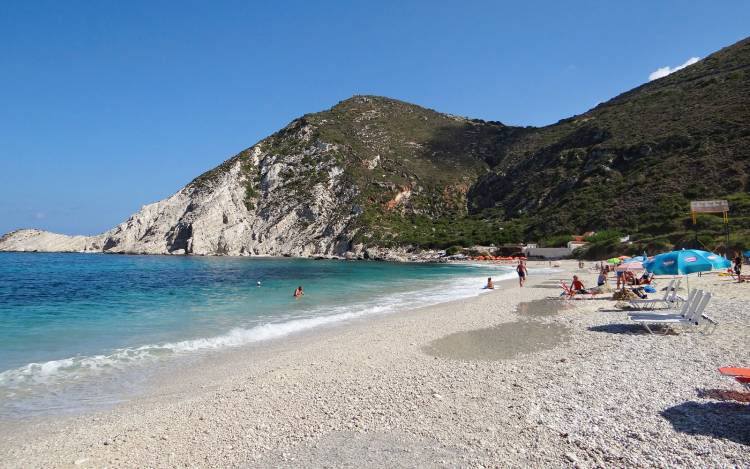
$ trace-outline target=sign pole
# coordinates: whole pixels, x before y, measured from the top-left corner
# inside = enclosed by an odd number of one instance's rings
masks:
[[[724,211],[726,212],[723,212],[724,219],[725,235],[725,255],[728,256],[729,240],[729,232],[728,215],[728,211]]]
[[[725,246],[725,255],[728,251],[729,243],[729,232],[728,219],[729,205],[727,200],[704,200],[700,201],[690,201],[690,208],[693,225],[695,229],[695,240],[697,245],[698,243],[697,213],[722,213],[724,224]]]

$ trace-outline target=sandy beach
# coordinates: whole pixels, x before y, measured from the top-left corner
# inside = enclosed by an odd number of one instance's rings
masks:
[[[478,297],[390,315],[377,316],[210,356],[161,380],[142,396],[106,411],[26,422],[5,422],[0,428],[0,467],[613,467],[750,467],[750,394],[715,370],[721,366],[750,366],[750,317],[746,306],[750,296],[750,284],[738,284],[717,275],[691,276],[691,287],[703,288],[716,294],[706,311],[721,324],[713,334],[687,331],[674,335],[652,335],[628,321],[626,311],[617,311],[611,300],[541,301],[560,294],[556,282],[578,273],[587,285],[593,285],[596,274],[565,261],[559,273],[532,276],[523,290],[513,281],[499,282],[497,290]]]

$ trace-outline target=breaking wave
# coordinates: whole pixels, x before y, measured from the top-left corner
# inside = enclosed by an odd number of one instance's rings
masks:
[[[153,363],[162,358],[199,352],[237,347],[263,341],[276,339],[311,329],[373,315],[390,313],[479,295],[487,291],[478,288],[476,277],[453,279],[420,291],[402,292],[387,296],[379,296],[358,304],[344,305],[326,310],[319,309],[310,311],[303,317],[296,317],[260,324],[247,328],[234,328],[221,335],[127,348],[116,349],[107,354],[73,357],[39,363],[32,363],[0,373],[0,390],[11,391],[42,385],[71,383],[92,375],[115,372],[139,364]],[[512,278],[516,275],[506,267],[498,269],[496,280]]]

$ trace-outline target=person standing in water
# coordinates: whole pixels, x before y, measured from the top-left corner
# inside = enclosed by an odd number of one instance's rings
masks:
[[[304,295],[303,288],[302,286],[298,286],[293,295],[296,298],[298,298]]]
[[[525,265],[523,261],[521,259],[516,269],[519,277],[519,286],[523,288],[525,281],[527,274],[527,270]]]

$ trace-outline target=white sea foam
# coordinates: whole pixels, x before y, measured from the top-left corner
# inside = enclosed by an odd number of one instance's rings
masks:
[[[480,288],[482,277],[454,278],[423,290],[403,292],[374,298],[358,304],[344,305],[325,311],[320,309],[307,312],[305,317],[288,318],[247,328],[235,328],[222,335],[128,348],[117,349],[108,354],[68,358],[40,363],[32,363],[0,373],[0,387],[8,391],[37,385],[60,384],[96,374],[120,370],[131,365],[152,363],[162,357],[235,347],[279,338],[310,329],[372,315],[390,313],[479,295],[487,291]],[[505,268],[499,270],[496,280],[515,277],[515,273]]]

